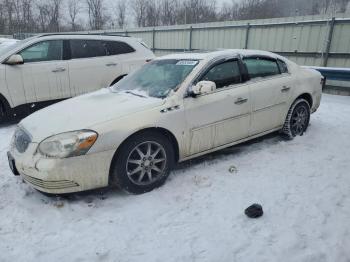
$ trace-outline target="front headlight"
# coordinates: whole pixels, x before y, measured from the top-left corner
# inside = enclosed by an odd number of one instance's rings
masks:
[[[98,135],[96,132],[88,130],[82,130],[80,131],[76,131],[59,134],[48,138],[42,141],[39,145],[39,152],[43,155],[54,158],[66,158],[70,157],[83,155],[87,153],[97,139]]]

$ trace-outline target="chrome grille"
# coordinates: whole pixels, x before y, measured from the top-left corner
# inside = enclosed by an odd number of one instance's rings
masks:
[[[46,181],[36,178],[27,175],[23,175],[24,180],[33,185],[41,188],[48,189],[63,189],[68,188],[75,187],[79,186],[79,184],[73,181],[66,180],[52,181]]]
[[[20,128],[18,128],[15,132],[13,141],[14,143],[14,145],[19,153],[24,153],[27,149],[30,143],[32,142],[31,139],[30,135]]]

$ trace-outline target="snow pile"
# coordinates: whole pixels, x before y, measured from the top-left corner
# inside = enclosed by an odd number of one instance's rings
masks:
[[[344,262],[350,260],[350,123],[350,98],[325,95],[320,110],[312,116],[308,132],[303,136],[287,142],[274,135],[212,154],[180,165],[170,176],[165,186],[148,194],[138,196],[126,195],[115,190],[107,190],[72,196],[68,198],[49,198],[37,192],[10,173],[5,155],[14,126],[0,127],[0,261],[177,261],[268,261],[307,261],[314,262],[331,261]],[[255,202],[263,204],[264,216],[253,221],[244,215],[244,209]],[[233,165],[236,172],[228,172]]]

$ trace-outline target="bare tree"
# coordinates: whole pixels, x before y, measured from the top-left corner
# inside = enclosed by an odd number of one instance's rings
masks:
[[[213,21],[255,19],[302,15],[328,14],[333,15],[339,12],[345,12],[349,6],[350,0],[312,0],[308,1],[302,0],[227,0],[221,9],[217,10],[216,2],[212,0],[130,0],[130,6],[127,0],[113,0],[117,2],[114,7],[114,19],[119,27],[125,27],[127,16],[127,9],[130,8],[132,14],[136,25],[140,27],[148,26],[169,25],[177,24],[209,22]],[[102,29],[107,26],[108,14],[105,6],[106,0],[0,0],[0,34],[8,34],[24,32],[55,32],[63,30],[82,30],[81,19],[88,16],[88,24],[91,29]],[[66,12],[67,22],[63,21],[64,12]],[[79,15],[84,11],[86,15]]]
[[[68,14],[69,14],[71,30],[76,31],[79,27],[77,23],[77,18],[78,14],[81,10],[81,1],[79,0],[68,0]]]
[[[44,2],[42,3],[38,3],[37,6],[38,12],[38,16],[39,30],[42,32],[47,32],[49,27],[50,19],[50,9],[48,4]]]
[[[126,14],[127,6],[126,1],[122,0],[118,0],[115,6],[116,21],[119,28],[123,28],[126,24]]]
[[[135,19],[138,27],[142,27],[146,26],[146,12],[147,4],[148,0],[132,0],[131,4]]]
[[[160,2],[160,23],[163,25],[173,25],[177,23],[176,18],[177,11],[179,7],[179,1],[177,0],[164,0]]]
[[[219,13],[219,20],[225,21],[228,20],[237,20],[239,16],[239,4],[234,0],[232,0],[231,3],[229,3],[225,2],[222,7],[220,12]]]
[[[4,2],[4,6],[6,10],[7,14],[7,20],[8,32],[13,32],[13,19],[14,11],[13,4],[12,0],[5,0]]]
[[[54,32],[59,32],[60,30],[60,22],[61,14],[62,0],[51,0],[51,2],[49,2],[49,7],[51,19],[50,20],[49,27],[49,31]]]
[[[215,0],[208,1],[210,0],[184,0],[184,1],[179,10],[177,20],[181,23],[187,23],[185,24],[194,23],[210,22],[218,20],[217,19],[216,4]]]
[[[6,27],[6,22],[5,5],[3,1],[0,1],[0,33],[5,33],[6,30],[5,25]]]
[[[35,31],[35,27],[36,27],[33,13],[34,1],[35,0],[22,0],[22,19],[23,29],[28,32],[32,30]]]
[[[145,8],[146,14],[145,25],[148,26],[156,26],[160,25],[160,4],[158,0],[148,0],[146,3],[146,10]]]
[[[104,4],[104,0],[86,0],[86,1],[88,8],[88,12],[90,28],[94,30],[98,30],[102,29],[106,22],[107,18],[105,13]]]

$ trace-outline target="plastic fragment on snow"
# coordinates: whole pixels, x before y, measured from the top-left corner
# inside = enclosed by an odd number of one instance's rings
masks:
[[[263,209],[261,205],[256,203],[252,205],[245,209],[245,214],[250,218],[258,218],[262,216],[263,214]]]

